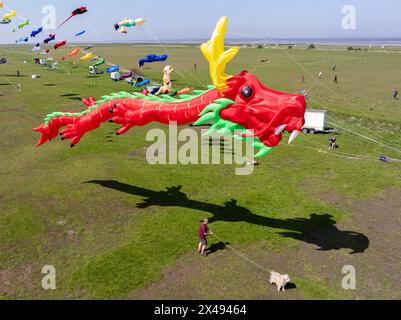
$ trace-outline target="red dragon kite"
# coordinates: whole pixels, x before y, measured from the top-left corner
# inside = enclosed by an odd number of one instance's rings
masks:
[[[76,146],[87,132],[97,129],[102,123],[111,122],[122,125],[116,135],[124,134],[131,128],[137,126],[143,126],[151,122],[157,122],[165,124],[175,122],[179,125],[191,124],[200,125],[212,122],[209,133],[218,132],[246,140],[259,150],[255,157],[260,157],[269,153],[282,139],[284,130],[290,133],[289,144],[293,141],[299,133],[304,125],[305,121],[306,102],[304,96],[295,94],[288,94],[268,89],[253,75],[245,71],[235,76],[230,76],[225,73],[226,64],[238,53],[240,47],[234,47],[224,52],[224,39],[228,21],[227,17],[223,17],[218,23],[211,40],[201,46],[201,51],[210,64],[210,73],[214,86],[209,87],[205,90],[195,90],[193,95],[181,95],[179,99],[166,95],[161,96],[122,92],[103,97],[97,102],[93,98],[85,99],[84,103],[89,107],[81,113],[63,112],[57,112],[47,116],[44,124],[32,130],[42,133],[37,147],[58,136],[60,128],[67,127],[60,133],[62,140],[69,139],[72,147]]]

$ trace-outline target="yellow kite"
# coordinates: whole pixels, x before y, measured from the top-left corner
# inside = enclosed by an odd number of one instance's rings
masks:
[[[13,11],[7,14],[6,14],[3,16],[3,20],[10,20],[11,18],[16,16],[16,12],[14,9]]]
[[[93,54],[91,53],[87,53],[87,54],[81,57],[80,60],[81,61],[85,61],[89,60],[93,58]]]

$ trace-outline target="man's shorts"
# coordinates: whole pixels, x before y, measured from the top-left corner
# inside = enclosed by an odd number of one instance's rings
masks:
[[[207,245],[207,240],[205,239],[199,239],[200,243],[203,245]]]

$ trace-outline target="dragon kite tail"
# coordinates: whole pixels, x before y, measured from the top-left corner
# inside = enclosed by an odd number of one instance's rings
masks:
[[[146,96],[139,93],[135,93],[131,94],[126,92],[114,93],[109,96],[103,96],[101,100],[97,101],[92,97],[82,100],[89,107],[81,113],[60,112],[56,112],[47,116],[44,124],[34,130],[42,134],[38,144],[40,146],[54,138],[59,134],[60,129],[64,128],[61,133],[62,140],[71,140],[71,147],[75,146],[86,133],[94,130],[100,127],[103,123],[112,122],[122,126],[116,131],[117,135],[121,135],[127,132],[131,128],[135,126],[143,126],[154,121],[166,124],[174,121],[180,124],[193,124],[199,117],[199,113],[207,106],[221,96],[211,85],[204,90],[195,90],[193,95],[183,95],[178,99],[166,95],[158,96],[152,95]]]
[[[49,141],[50,141],[55,138],[59,135],[59,130],[63,127],[73,123],[74,121],[74,117],[66,116],[60,116],[54,118],[48,122],[41,125],[41,126],[32,129],[33,131],[41,133],[41,136],[36,146],[39,147]]]
[[[44,124],[43,124],[40,126],[32,129],[33,131],[41,133],[41,136],[39,142],[35,145],[38,147],[39,147],[47,142],[51,140],[50,135],[50,131],[48,127]],[[57,137],[57,134],[56,135]]]
[[[55,138],[60,135],[62,140],[71,139],[71,144],[72,146],[78,143],[83,134],[77,131],[75,124],[80,121],[85,114],[89,113],[92,109],[96,107],[96,100],[92,97],[90,97],[82,100],[84,104],[89,108],[82,113],[62,112],[55,112],[50,114],[46,116],[45,121],[41,126],[32,129],[33,131],[41,133],[41,136],[36,146],[39,147]],[[61,133],[60,132],[60,128],[67,127]]]

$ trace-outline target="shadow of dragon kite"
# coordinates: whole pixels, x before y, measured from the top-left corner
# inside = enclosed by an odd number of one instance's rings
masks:
[[[87,132],[97,129],[103,122],[113,122],[121,125],[116,135],[125,134],[131,127],[147,125],[152,122],[157,122],[165,124],[175,123],[179,125],[191,124],[196,125],[203,125],[207,123],[213,123],[208,134],[216,133],[230,135],[235,138],[247,141],[258,151],[255,157],[265,156],[276,146],[280,143],[284,131],[290,132],[289,144],[293,141],[301,130],[305,122],[306,102],[304,96],[295,94],[288,94],[268,89],[253,75],[245,71],[235,76],[226,75],[225,71],[227,63],[232,60],[239,51],[239,47],[233,47],[225,52],[224,45],[224,38],[226,33],[228,18],[223,16],[218,23],[210,41],[202,45],[201,51],[210,64],[210,74],[213,84],[205,90],[194,90],[194,95],[182,95],[178,98],[167,95],[144,95],[140,93],[133,93],[121,92],[102,97],[102,100],[96,101],[92,98],[82,100],[89,108],[82,113],[62,112],[56,112],[47,116],[44,124],[32,130],[42,133],[37,147],[58,136],[61,128],[66,127],[61,132],[62,140],[67,139],[71,141],[71,148],[75,146]]]
[[[124,193],[130,195],[143,197],[142,201],[135,206],[139,209],[144,209],[152,207],[178,207],[191,210],[184,210],[185,213],[196,211],[207,213],[212,215],[209,219],[210,224],[218,221],[229,222],[243,222],[259,226],[275,229],[281,237],[290,238],[315,245],[319,251],[326,251],[348,249],[350,254],[364,253],[369,247],[370,243],[369,237],[359,232],[339,229],[336,220],[333,215],[326,213],[310,213],[308,217],[285,218],[283,219],[271,217],[264,214],[258,214],[247,208],[239,205],[237,200],[233,199],[222,204],[218,204],[192,199],[182,190],[183,186],[177,186],[167,187],[166,190],[157,191],[111,180],[94,180],[86,183],[99,185],[107,189]],[[214,247],[210,249],[216,250],[218,248]],[[223,245],[220,249],[224,249]]]

